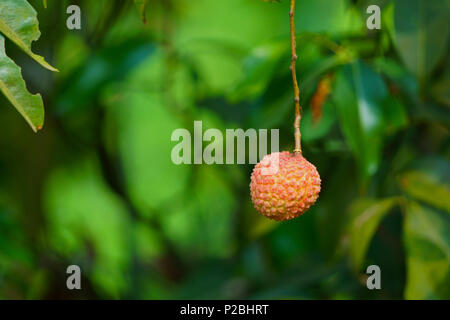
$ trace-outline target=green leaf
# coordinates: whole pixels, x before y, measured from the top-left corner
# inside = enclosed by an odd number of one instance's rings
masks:
[[[286,42],[272,42],[258,47],[253,50],[248,58],[245,59],[243,68],[244,72],[242,77],[232,89],[229,97],[233,102],[246,99],[247,100],[251,100],[259,96],[267,87],[274,75],[279,69],[281,58],[286,57],[288,59],[289,48]]]
[[[202,166],[197,171],[193,183],[185,186],[184,193],[191,192],[189,198],[176,206],[172,209],[167,205],[161,212],[160,219],[162,228],[175,245],[180,254],[188,260],[207,257],[214,258],[222,258],[229,257],[235,247],[236,243],[233,233],[233,218],[232,214],[236,206],[230,186],[224,178],[222,173],[216,167],[210,166]]]
[[[38,94],[33,95],[28,92],[24,81],[22,77],[21,70],[6,54],[5,49],[5,40],[0,34],[0,89],[7,98],[25,119],[34,131],[36,131],[43,127],[44,119],[44,111],[43,102],[41,96]]]
[[[374,58],[375,71],[382,73],[384,75],[394,83],[413,101],[418,100],[418,90],[417,79],[404,67],[398,62],[391,58],[385,57]]]
[[[404,295],[406,299],[450,299],[450,217],[428,207],[424,207],[413,201],[409,201],[406,205],[406,217],[404,221],[404,240],[407,253],[407,281]]]
[[[274,265],[280,267],[285,267],[292,264],[300,257],[304,257],[308,254],[316,251],[318,246],[318,238],[315,232],[315,226],[316,220],[313,212],[309,212],[298,219],[287,221],[276,228],[271,233],[267,235],[267,246],[273,257]]]
[[[348,220],[348,207],[358,196],[358,189],[354,179],[348,179],[348,177],[354,175],[354,165],[350,160],[333,163],[333,169],[327,179],[328,180],[327,187],[322,190],[319,198],[321,199],[317,206],[316,213],[318,238],[321,246],[321,250],[328,261],[336,261],[341,258],[344,252],[345,241],[346,237],[343,235],[349,230],[346,223]]]
[[[402,100],[394,96],[387,96],[383,104],[384,130],[386,134],[391,134],[395,132],[399,129],[407,127],[408,121],[408,117],[405,105]]]
[[[392,208],[397,204],[398,200],[397,198],[388,198],[383,200],[369,199],[359,199],[355,201],[350,210],[351,221],[349,233],[350,237],[350,256],[353,267],[356,271],[360,270],[363,265],[364,259],[372,239],[381,221]]]
[[[45,8],[47,8],[47,0],[43,0],[44,9]]]
[[[336,122],[335,107],[328,101],[326,101],[323,106],[322,117],[316,122],[314,121],[312,113],[310,108],[306,109],[303,114],[301,123],[302,141],[308,142],[322,138],[328,133]]]
[[[0,203],[0,270],[4,270],[6,266],[14,267],[17,263],[25,267],[31,267],[33,260],[32,254],[27,247],[25,232],[21,227],[22,227],[18,222],[14,212],[4,207]],[[0,288],[1,284],[2,280],[0,280]]]
[[[146,14],[147,0],[134,0],[134,2],[138,10],[143,22],[146,23]]]
[[[252,239],[256,239],[268,233],[277,227],[278,225],[276,221],[270,219],[266,219],[266,218],[260,215],[256,215],[253,208],[252,207],[251,214],[253,219],[253,223],[249,229],[249,238]]]
[[[149,56],[155,51],[155,47],[145,39],[135,38],[101,49],[99,52],[94,53],[78,68],[71,74],[63,84],[60,93],[57,104],[57,109],[59,113],[66,113],[88,107],[92,101],[99,96],[105,87],[113,82],[121,80],[131,72]]]
[[[354,154],[357,161],[361,179],[364,185],[377,170],[381,159],[381,152],[385,136],[392,133],[405,126],[408,120],[405,105],[395,97],[388,95],[388,91],[383,79],[379,73],[375,72],[372,68],[360,61],[358,61],[344,67],[337,75],[332,96],[336,104],[338,117],[340,125],[347,142]]]
[[[339,121],[343,132],[350,147],[353,151],[358,162],[361,176],[364,182],[378,170],[380,159],[380,154],[382,146],[382,133],[384,129],[383,112],[384,105],[387,98],[387,89],[381,77],[367,66],[361,62],[357,62],[346,66],[337,74],[335,88],[333,92],[333,97],[337,107]]]
[[[425,202],[436,207],[436,208],[444,210],[450,213],[450,186],[443,181],[440,181],[428,173],[423,171],[414,170],[404,173],[400,178],[400,183],[405,192],[417,199]]]
[[[417,76],[422,79],[428,75],[433,71],[440,59],[442,59],[446,51],[449,32],[449,1],[445,0],[396,0],[395,5],[394,22],[395,26],[394,35],[394,40],[398,51],[408,69]]]
[[[175,129],[184,127],[182,123],[168,111],[162,97],[156,94],[143,93],[127,93],[108,108],[114,128],[118,128],[118,147],[123,165],[124,174],[130,196],[142,212],[149,214],[156,208],[163,207],[165,203],[169,203],[184,189],[189,173],[189,166],[183,165],[175,165],[171,160],[171,148],[177,144],[167,143],[170,139],[172,133]]]
[[[250,126],[256,128],[272,128],[280,125],[285,120],[292,110],[293,105],[291,77],[289,73],[289,67],[282,71],[288,76],[288,82],[289,86],[279,88],[274,84],[269,86],[261,98],[261,110],[251,115]],[[342,57],[338,55],[321,55],[318,51],[321,49],[315,44],[305,44],[302,50],[303,54],[297,65],[298,72],[301,74],[301,85],[303,96],[308,96],[312,94],[316,88],[318,80],[325,74],[343,63]],[[326,131],[334,120],[332,116],[327,118],[319,130],[312,130],[310,135],[306,134],[307,139],[313,140],[321,135],[317,131]],[[305,117],[309,117],[306,110]],[[306,128],[304,132],[310,129]]]
[[[44,67],[52,71],[59,71],[46,62],[44,58],[33,53],[31,47],[32,42],[38,39],[40,35],[36,11],[33,8],[26,0],[2,0],[0,3],[0,32],[2,33],[8,38],[15,43],[28,55]]]
[[[27,236],[26,229],[21,222],[22,216],[12,208],[4,207],[5,203],[0,198],[0,299],[4,299],[11,296],[10,292],[11,288],[15,288],[16,294],[25,295],[27,291],[29,292],[33,284],[31,282],[35,275],[39,273],[39,268],[36,268],[36,260],[31,248],[31,244]],[[29,276],[22,276],[29,273]]]
[[[112,192],[103,180],[98,162],[94,157],[87,157],[78,159],[72,164],[57,168],[50,175],[46,183],[44,195],[44,201],[48,224],[47,234],[51,248],[76,264],[73,259],[86,263],[92,259],[92,265],[86,275],[90,277],[95,289],[105,293],[110,297],[117,298],[125,291],[129,284],[126,275],[131,251],[129,234],[132,229],[126,206],[116,194]]]
[[[437,102],[442,104],[449,108],[450,106],[450,63],[447,62],[445,69],[442,73],[441,77],[436,81],[434,82],[432,87],[430,91],[433,97]]]

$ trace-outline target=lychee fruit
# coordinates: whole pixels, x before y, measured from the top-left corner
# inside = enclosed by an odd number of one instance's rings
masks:
[[[293,154],[286,151],[269,154],[265,156],[260,162],[255,165],[251,177],[250,189],[252,201],[257,211],[268,218],[280,221],[296,218],[306,212],[316,201],[319,195],[321,180],[318,172],[314,165],[309,162],[300,154]]]

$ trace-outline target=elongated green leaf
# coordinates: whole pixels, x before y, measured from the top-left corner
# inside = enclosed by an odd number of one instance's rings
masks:
[[[447,63],[444,71],[441,76],[438,80],[434,82],[433,86],[431,89],[431,93],[435,100],[436,101],[449,108],[450,108],[450,63]]]
[[[393,82],[413,101],[418,100],[418,92],[417,79],[403,66],[398,62],[391,58],[385,57],[375,58],[374,62],[375,68],[377,72],[381,73]]]
[[[408,168],[399,178],[399,182],[404,191],[410,196],[418,200],[422,201],[439,209],[445,210],[450,213],[450,165],[446,158],[437,156],[429,156],[417,160],[411,163]]]
[[[449,186],[436,180],[431,176],[424,172],[416,171],[411,171],[402,175],[400,182],[404,190],[411,196],[428,203],[440,209],[450,212],[450,190]]]
[[[398,50],[403,60],[410,71],[420,78],[427,76],[436,66],[445,53],[446,49],[449,32],[449,14],[450,2],[446,0],[395,0],[395,26],[394,39]]]
[[[39,94],[33,95],[28,92],[24,81],[22,77],[21,70],[6,54],[5,49],[5,39],[0,34],[0,90],[14,106],[30,125],[35,132],[41,128],[42,128],[44,120],[44,110],[42,98]]]
[[[375,233],[377,228],[381,221],[397,202],[397,198],[389,198],[384,200],[368,199],[358,199],[353,205],[351,209],[351,216],[352,218],[350,226],[350,256],[354,269],[358,271],[363,266],[363,262],[372,238]]]
[[[134,2],[137,7],[142,20],[143,20],[144,23],[146,23],[146,14],[147,0],[134,0]]]
[[[243,67],[244,71],[242,79],[238,81],[231,91],[229,97],[232,101],[249,100],[253,99],[260,95],[266,88],[274,74],[279,68],[281,58],[285,56],[288,58],[289,48],[285,42],[272,42],[258,47],[251,52],[250,56],[245,59]]]
[[[415,202],[409,201],[406,207],[406,217],[404,223],[404,240],[407,253],[407,281],[404,294],[406,299],[450,299],[450,216],[441,213],[428,207],[422,206]]]
[[[87,59],[85,63],[75,70],[68,79],[62,86],[56,107],[58,112],[63,113],[70,112],[88,107],[91,102],[99,95],[104,87],[113,82],[121,80],[150,55],[155,52],[155,46],[145,39],[137,38],[133,38],[121,43],[119,43],[112,46],[103,48],[101,51],[95,53]]]
[[[33,8],[26,0],[2,0],[0,3],[0,32],[2,33],[8,38],[15,43],[28,55],[44,67],[52,71],[59,71],[44,60],[44,57],[34,54],[31,48],[32,42],[38,39],[40,35],[36,11]]]
[[[380,153],[382,145],[383,113],[383,105],[387,96],[387,89],[381,77],[361,62],[358,62],[344,67],[342,71],[338,73],[336,80],[336,84],[333,96],[336,103],[340,124],[343,132],[350,147],[353,151],[358,162],[361,176],[365,181],[376,172],[380,161]]]
[[[360,61],[344,67],[337,75],[332,96],[336,104],[339,122],[347,142],[354,154],[357,161],[363,184],[377,171],[381,158],[381,151],[385,137],[407,124],[407,116],[405,107],[400,100],[388,95],[387,87],[382,77],[370,67]]]

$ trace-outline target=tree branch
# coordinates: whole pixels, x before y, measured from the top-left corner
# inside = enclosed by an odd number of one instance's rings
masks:
[[[291,46],[291,51],[292,55],[290,68],[292,73],[293,85],[294,90],[295,112],[295,119],[294,123],[295,135],[295,145],[294,154],[301,154],[301,135],[300,128],[301,112],[300,101],[299,94],[300,96],[299,88],[297,80],[296,71],[296,62],[297,58],[296,49],[296,43],[295,20],[295,8],[296,0],[291,0],[290,11],[289,13],[290,17],[290,24]]]

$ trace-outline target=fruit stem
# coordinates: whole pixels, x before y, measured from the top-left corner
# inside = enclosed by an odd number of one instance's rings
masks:
[[[295,20],[295,8],[296,0],[291,0],[289,16],[290,16],[290,24],[291,46],[291,51],[292,55],[290,68],[292,73],[293,86],[294,90],[295,112],[295,118],[294,125],[295,135],[294,133],[295,141],[295,145],[294,154],[301,154],[301,134],[300,130],[301,110],[300,101],[299,94],[300,96],[299,88],[297,80],[296,71],[296,62],[297,58],[296,49],[296,43]]]

